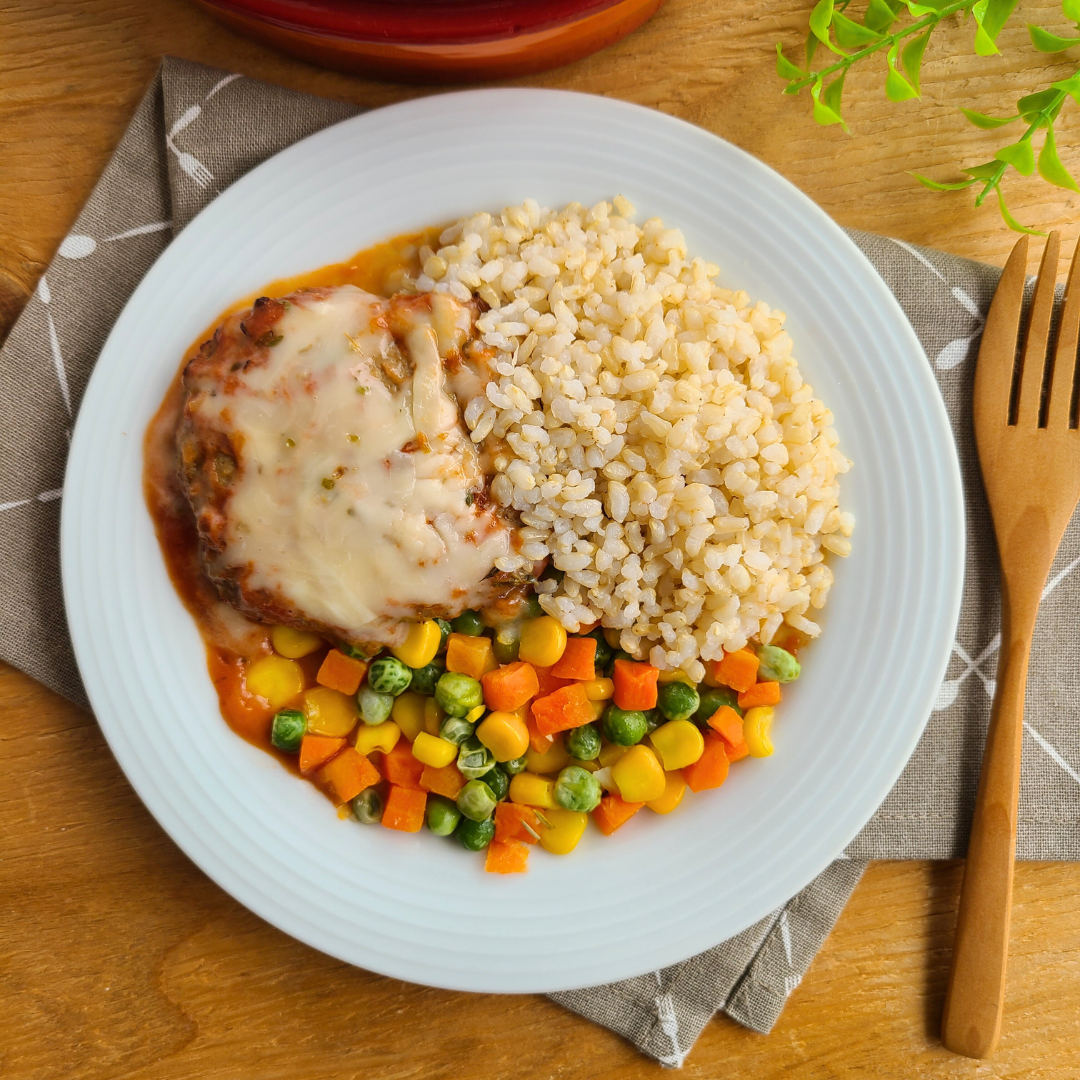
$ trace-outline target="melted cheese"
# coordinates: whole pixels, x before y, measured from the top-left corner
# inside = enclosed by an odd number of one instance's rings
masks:
[[[386,302],[351,286],[341,286],[324,299],[308,298],[291,306],[274,328],[282,340],[267,351],[268,361],[251,365],[227,390],[199,401],[204,418],[230,431],[240,464],[230,495],[224,565],[249,568],[244,588],[269,590],[294,606],[301,616],[336,628],[353,641],[372,637],[372,624],[434,610],[463,608],[500,556],[509,551],[509,531],[501,520],[473,508],[467,494],[483,487],[479,458],[462,425],[458,408],[445,391],[439,332],[429,313],[415,314],[404,338],[411,363],[403,363],[393,336],[383,327]]]

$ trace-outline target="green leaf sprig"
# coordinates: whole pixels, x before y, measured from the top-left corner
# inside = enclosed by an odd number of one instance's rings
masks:
[[[887,50],[885,92],[889,100],[897,102],[919,97],[922,60],[930,37],[944,19],[956,15],[971,16],[975,25],[974,52],[985,57],[999,52],[996,39],[1018,2],[1011,0],[870,0],[860,23],[846,14],[853,0],[818,0],[811,14],[805,50],[805,68],[792,63],[777,44],[776,73],[788,83],[784,92],[793,95],[809,87],[815,121],[824,125],[839,124],[848,131],[842,116],[842,98],[845,78],[852,65],[881,50]],[[1029,126],[1017,141],[999,149],[991,161],[961,170],[967,178],[951,183],[938,182],[914,172],[915,179],[934,191],[957,191],[981,184],[974,204],[979,207],[993,191],[1004,221],[1015,231],[1037,233],[1017,222],[1008,209],[1000,186],[1011,168],[1024,177],[1035,173],[1056,186],[1080,192],[1080,187],[1062,163],[1057,151],[1054,123],[1069,96],[1080,104],[1080,68],[1069,78],[1018,99],[1015,114],[999,118],[962,108],[969,121],[982,129],[995,129],[1021,120]],[[1027,25],[1032,44],[1040,52],[1055,53],[1080,45],[1080,0],[1062,0],[1063,15],[1076,26],[1077,35],[1065,37],[1039,26]],[[817,71],[811,67],[819,45],[825,45],[837,59]],[[1037,155],[1034,139],[1040,130],[1046,132]],[[898,25],[906,12],[911,21]]]

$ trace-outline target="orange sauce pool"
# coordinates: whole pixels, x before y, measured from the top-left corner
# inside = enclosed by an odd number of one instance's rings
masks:
[[[271,652],[269,628],[241,620],[242,632],[237,633],[237,616],[226,619],[222,603],[202,567],[194,515],[180,485],[174,433],[183,403],[182,372],[224,318],[251,305],[260,296],[278,297],[305,288],[350,284],[383,297],[399,291],[406,275],[420,273],[419,252],[424,245],[435,246],[442,227],[433,227],[420,232],[402,235],[356,253],[349,260],[275,281],[228,306],[186,350],[162,403],[145,432],[143,482],[144,494],[172,583],[195,621],[206,644],[209,672],[217,692],[223,717],[239,736],[272,754],[293,772],[297,771],[296,755],[279,752],[269,742],[273,710],[245,689],[244,675],[247,664]],[[300,660],[307,685],[312,685],[328,646]]]

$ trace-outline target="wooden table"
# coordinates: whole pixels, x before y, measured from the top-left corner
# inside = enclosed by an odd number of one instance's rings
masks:
[[[0,1074],[8,1080],[335,1078],[600,1077],[655,1075],[658,1069],[620,1039],[541,998],[471,996],[421,988],[359,971],[320,955],[260,922],[202,875],[161,832],[121,775],[92,717],[0,664]],[[526,83],[604,93],[659,108],[723,135],[779,169],[842,223],[1001,263],[1014,240],[990,205],[973,211],[968,196],[928,194],[905,173],[913,168],[948,178],[958,164],[985,160],[999,143],[967,126],[952,104],[960,91],[981,110],[1002,110],[1041,78],[1021,22],[1061,23],[1054,3],[1027,3],[1001,38],[1005,56],[981,61],[970,55],[971,26],[950,27],[934,40],[924,67],[925,100],[895,106],[884,101],[881,63],[848,79],[846,112],[855,136],[813,126],[805,99],[782,98],[773,71],[773,42],[799,43],[811,0],[671,0],[650,25],[600,55]],[[829,941],[768,1038],[720,1018],[710,1023],[685,1066],[688,1076],[755,1077],[1063,1077],[1080,1075],[1080,865],[1019,865],[1004,1036],[994,1061],[981,1064],[950,1056],[936,1037],[960,878],[960,865],[897,861],[872,866]],[[8,0],[0,9],[0,335],[10,325],[84,202],[164,52],[317,93],[375,106],[427,92],[325,72],[246,43],[182,0]],[[1033,181],[1011,183],[1011,206],[1023,220],[1055,227],[1077,213],[1080,197]],[[1071,104],[1060,126],[1063,144],[1077,127]],[[1068,148],[1062,156],[1080,176],[1080,149]]]

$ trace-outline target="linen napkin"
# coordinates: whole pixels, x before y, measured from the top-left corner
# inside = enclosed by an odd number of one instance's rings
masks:
[[[360,111],[352,105],[315,98],[179,59],[166,58],[97,186],[7,339],[0,360],[0,657],[78,704],[88,705],[68,640],[60,582],[58,532],[64,466],[74,417],[103,341],[132,291],[166,245],[213,197],[259,162],[296,141]],[[950,666],[922,740],[895,788],[862,832],[824,873],[779,910],[735,937],[673,967],[615,984],[552,996],[556,1001],[621,1034],[665,1065],[680,1067],[702,1028],[718,1009],[760,1033],[769,1032],[872,858],[951,858],[963,856],[995,677],[999,612],[996,553],[975,454],[969,411],[974,362],[983,321],[1000,271],[980,264],[864,233],[851,232],[912,320],[938,381],[953,425],[965,482],[968,548],[963,608]],[[1080,517],[1073,519],[1045,590],[1029,677],[1018,847],[1019,858],[1070,859],[1080,857],[1080,726],[1075,722],[1080,686],[1075,626],[1080,590]]]

